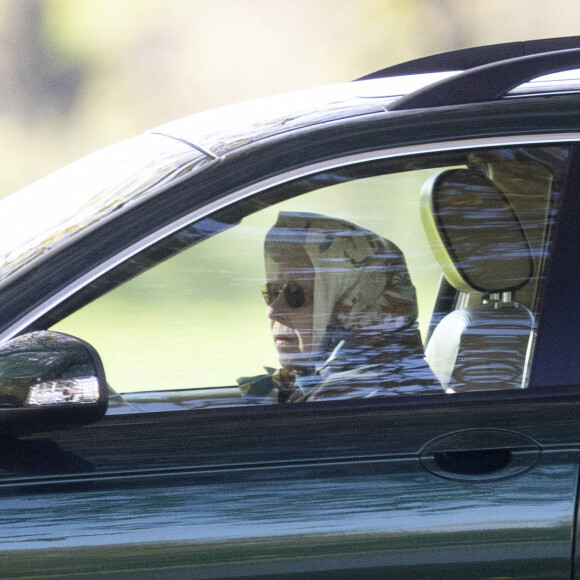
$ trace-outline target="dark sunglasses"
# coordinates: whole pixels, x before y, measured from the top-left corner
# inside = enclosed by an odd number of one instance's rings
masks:
[[[280,284],[270,282],[263,285],[262,290],[262,294],[265,301],[268,306],[272,304],[283,291],[285,301],[290,308],[296,309],[304,306],[306,299],[304,290],[302,286],[295,282],[289,282],[282,287]]]

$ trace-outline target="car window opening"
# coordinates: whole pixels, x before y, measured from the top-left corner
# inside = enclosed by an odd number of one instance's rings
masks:
[[[383,161],[327,171],[275,187],[224,209],[147,248],[53,311],[44,323],[60,320],[56,328],[83,336],[84,328],[95,334],[85,338],[102,352],[111,386],[139,409],[173,408],[195,408],[227,405],[266,404],[413,394],[525,388],[528,383],[550,236],[568,159],[566,147],[537,147],[478,150]],[[110,310],[117,318],[101,336],[91,320]],[[311,328],[293,328],[289,321],[310,308]],[[280,316],[264,313],[282,304],[288,309]],[[292,263],[283,254],[303,256]]]

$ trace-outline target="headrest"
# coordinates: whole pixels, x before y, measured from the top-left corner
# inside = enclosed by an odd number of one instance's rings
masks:
[[[526,284],[533,275],[533,257],[530,244],[520,221],[503,192],[484,173],[466,168],[445,170],[433,176],[423,185],[421,193],[421,218],[434,254],[441,266],[445,277],[452,286],[463,292],[473,292],[494,293],[514,291]]]

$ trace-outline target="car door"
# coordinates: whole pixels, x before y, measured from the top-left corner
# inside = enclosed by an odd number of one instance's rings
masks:
[[[578,469],[578,404],[573,366],[560,364],[573,347],[564,341],[554,321],[572,325],[561,304],[574,305],[573,279],[558,251],[571,233],[559,223],[574,223],[577,204],[566,191],[576,180],[572,146],[547,139],[544,143],[449,145],[442,152],[426,147],[327,162],[278,176],[184,217],[176,214],[176,225],[146,239],[44,313],[41,324],[88,340],[101,355],[112,394],[107,417],[92,427],[27,436],[11,442],[17,453],[6,454],[2,468],[2,558],[7,577],[67,577],[204,578],[275,577],[325,578],[571,577]],[[395,244],[401,250],[417,299],[416,327],[426,347],[447,315],[479,308],[496,299],[487,288],[468,288],[455,277],[478,250],[472,238],[462,238],[444,253],[428,235],[428,225],[452,214],[449,203],[434,210],[425,200],[440,174],[454,170],[473,170],[499,191],[513,221],[504,222],[486,205],[470,209],[475,231],[498,221],[490,237],[517,226],[523,230],[532,268],[502,304],[517,304],[532,315],[522,358],[520,327],[496,340],[502,317],[483,330],[484,340],[466,359],[478,365],[477,378],[456,389],[425,366],[409,380],[405,368],[385,382],[383,374],[373,380],[385,385],[348,396],[359,369],[349,366],[337,395],[285,405],[271,397],[248,399],[240,387],[280,366],[259,290],[268,277],[263,244],[281,214],[326,216],[350,222]],[[521,257],[521,245],[507,237],[494,247],[485,267],[510,269]],[[502,360],[518,370],[516,381],[496,370]],[[487,196],[485,187],[469,185],[468,192],[477,202]],[[139,209],[123,218],[125,227],[138,227]],[[464,205],[463,191],[454,191],[448,202]],[[422,385],[425,379],[434,389],[403,389]],[[465,224],[451,220],[453,228],[466,230]]]

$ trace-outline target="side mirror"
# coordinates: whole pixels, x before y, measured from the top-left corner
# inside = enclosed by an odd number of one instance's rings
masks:
[[[20,336],[0,345],[0,433],[18,434],[67,428],[91,423],[100,419],[107,410],[108,392],[102,363],[98,354],[93,347],[81,340],[65,334],[48,331],[40,331]]]

